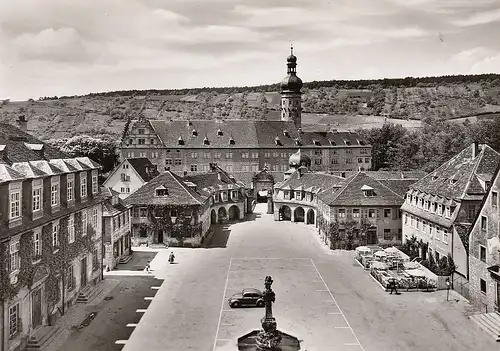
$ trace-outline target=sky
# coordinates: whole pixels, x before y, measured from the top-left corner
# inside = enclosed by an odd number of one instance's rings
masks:
[[[0,99],[23,100],[45,96],[75,95],[116,90],[189,88],[209,86],[246,86],[277,83],[286,75],[286,60],[292,43],[298,60],[298,74],[304,81],[346,79],[372,79],[413,76],[432,76],[454,74],[500,73],[500,0],[196,0],[0,0]]]

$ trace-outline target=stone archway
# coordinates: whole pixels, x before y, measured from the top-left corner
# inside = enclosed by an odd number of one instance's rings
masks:
[[[307,212],[307,222],[305,223],[310,224],[315,224],[315,216],[314,211],[313,209],[309,209]]]
[[[280,220],[285,221],[291,221],[291,210],[289,206],[284,205],[280,207],[279,212],[280,216]]]
[[[212,209],[211,212],[210,217],[210,221],[211,225],[217,223],[217,215],[214,209]]]
[[[221,223],[225,220],[227,220],[227,212],[225,208],[226,207],[220,207],[218,210],[217,216],[219,221],[219,223]]]
[[[240,209],[235,205],[234,205],[230,207],[228,213],[229,220],[238,220],[240,217]]]
[[[294,211],[294,221],[297,222],[304,222],[305,212],[303,208],[301,207],[297,207]]]

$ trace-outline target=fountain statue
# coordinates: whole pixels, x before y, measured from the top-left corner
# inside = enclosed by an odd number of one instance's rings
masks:
[[[276,320],[273,316],[272,305],[275,301],[275,294],[271,287],[273,281],[271,276],[266,276],[265,281],[265,289],[263,293],[263,297],[265,304],[265,314],[261,321],[262,329],[253,331],[239,338],[238,339],[238,350],[243,351],[293,351],[300,350],[300,343],[297,338],[277,330],[277,324]]]

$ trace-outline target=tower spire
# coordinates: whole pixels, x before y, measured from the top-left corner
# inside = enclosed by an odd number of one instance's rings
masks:
[[[290,49],[291,55],[293,55],[293,44],[291,44]]]

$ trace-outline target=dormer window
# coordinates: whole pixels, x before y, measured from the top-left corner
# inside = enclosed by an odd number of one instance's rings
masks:
[[[191,121],[187,121],[187,126],[191,126],[192,124],[192,122]]]
[[[301,140],[298,138],[296,138],[295,141],[296,145],[299,146],[301,145]]]
[[[169,195],[168,189],[163,186],[161,186],[155,189],[155,196],[158,197],[164,197],[168,195]]]
[[[182,137],[183,136],[179,136],[178,141],[178,145],[184,145],[184,141]]]
[[[365,142],[362,140],[357,140],[358,145],[365,145]]]
[[[345,145],[346,145],[350,146],[351,144],[352,143],[348,140],[344,140]]]
[[[313,144],[316,146],[321,146],[321,143],[319,141],[315,140],[313,140]]]
[[[282,144],[278,136],[276,136],[275,139],[275,144],[281,146]]]
[[[371,197],[375,196],[374,189],[372,187],[365,185],[364,184],[361,188],[365,197]]]
[[[335,141],[331,140],[329,140],[331,146],[336,146],[337,145]]]
[[[451,178],[450,180],[450,184],[453,185],[457,182],[457,179]]]
[[[286,129],[283,131],[283,135],[287,137],[289,137],[289,133]]]
[[[192,132],[192,136],[194,137],[198,136],[198,133],[196,129],[193,129]]]
[[[219,136],[223,136],[223,133],[221,129],[219,128],[217,131],[217,135]]]
[[[229,144],[231,145],[235,145],[235,140],[231,137],[229,140]]]
[[[203,141],[204,146],[205,145],[209,145],[209,141],[207,137],[205,137]]]
[[[433,179],[434,181],[438,179],[439,178],[435,175],[433,175],[432,177],[432,181]]]

